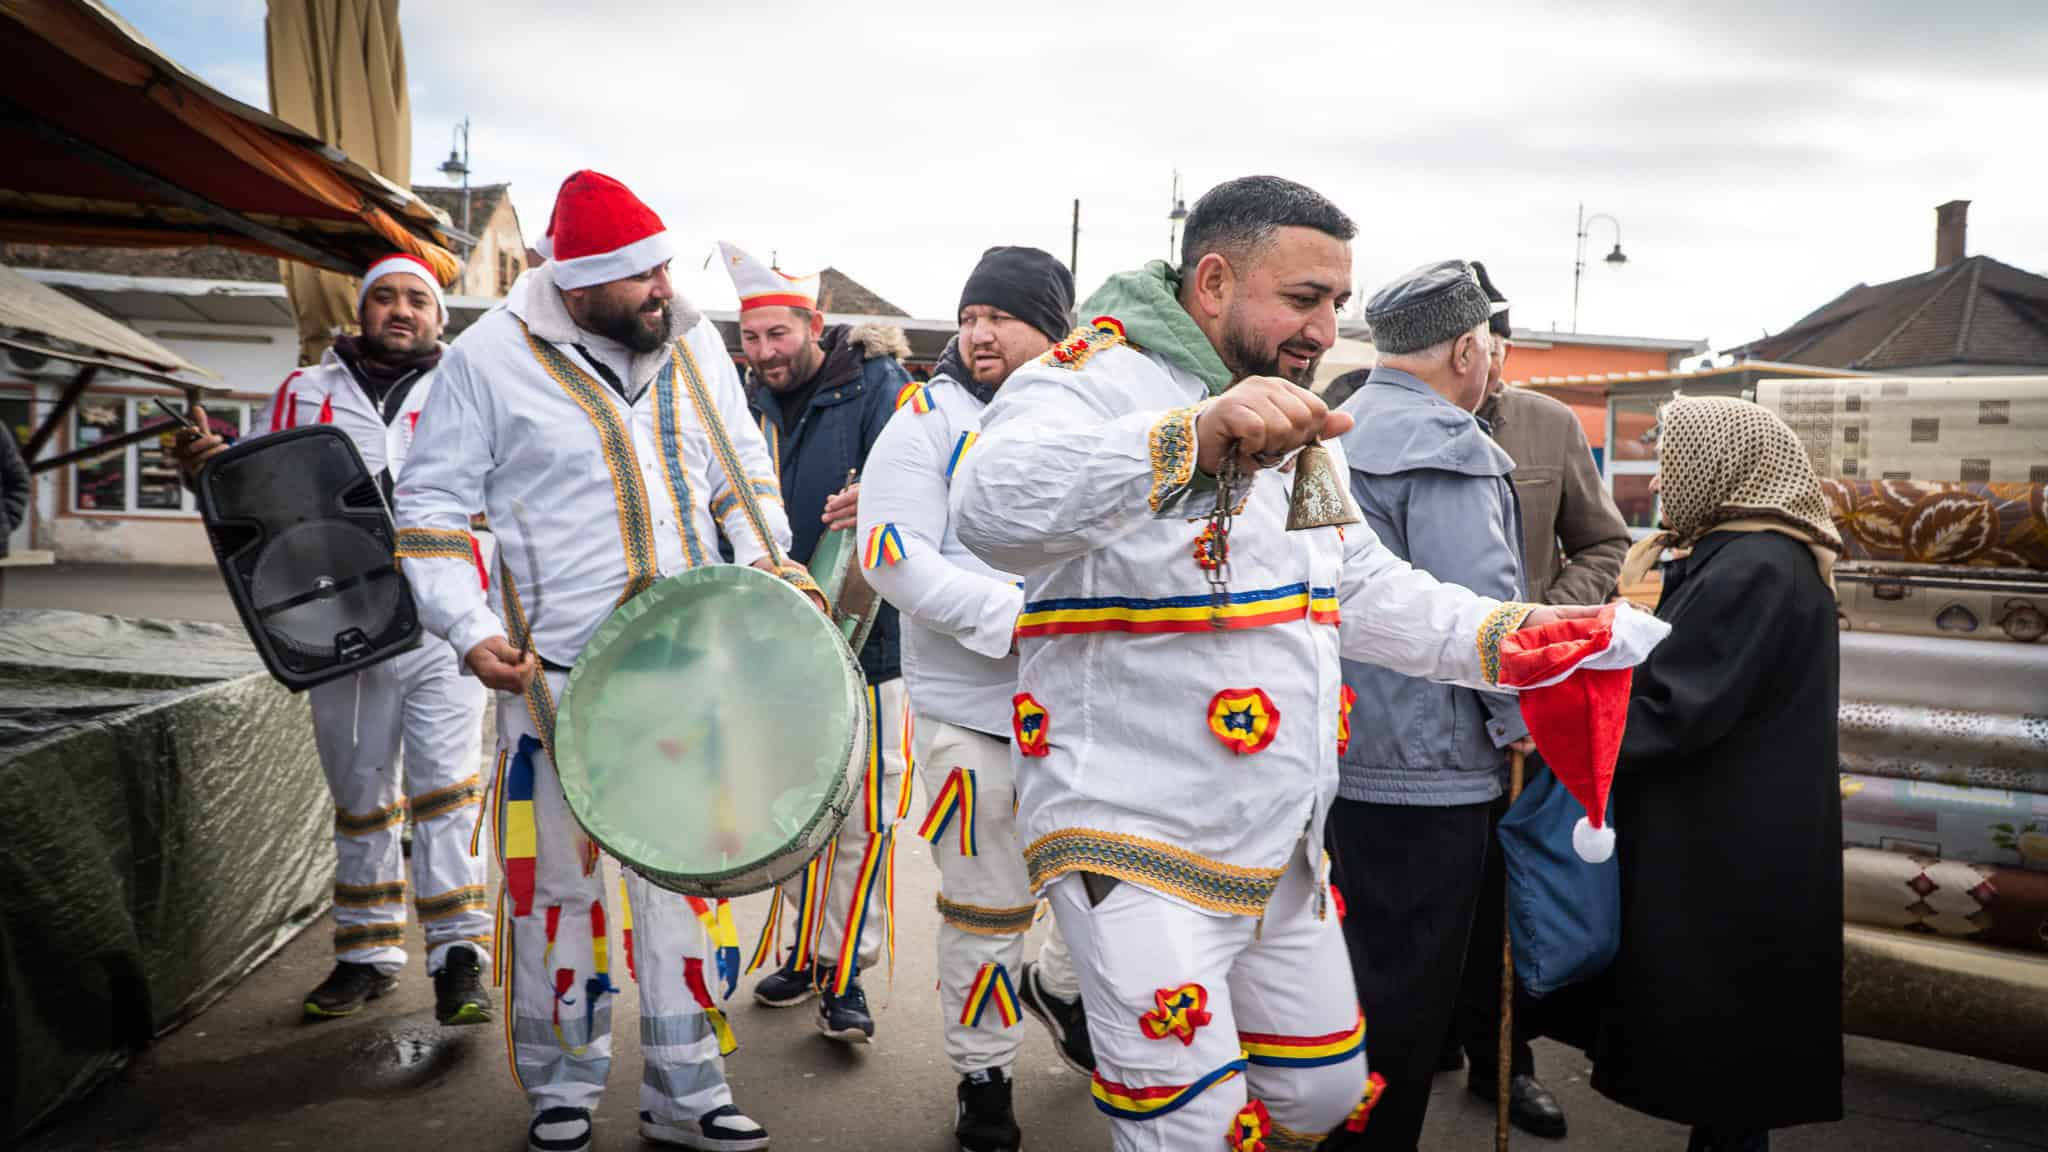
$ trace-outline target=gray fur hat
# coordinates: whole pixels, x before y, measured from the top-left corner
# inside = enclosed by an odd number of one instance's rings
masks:
[[[1419,351],[1463,334],[1488,321],[1492,306],[1470,263],[1460,260],[1448,260],[1421,266],[1395,279],[1372,296],[1366,307],[1366,319],[1372,328],[1374,348],[1383,355],[1401,355]]]

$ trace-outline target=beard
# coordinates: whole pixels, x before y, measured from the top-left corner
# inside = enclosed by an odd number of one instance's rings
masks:
[[[667,343],[672,319],[670,302],[651,300],[639,307],[614,306],[604,302],[596,302],[585,319],[585,326],[594,332],[622,344],[636,354],[647,354],[657,350]],[[658,324],[650,330],[647,320],[658,316]]]
[[[1322,357],[1321,351],[1312,355],[1298,372],[1289,375],[1280,369],[1278,359],[1282,345],[1263,347],[1256,331],[1232,318],[1226,319],[1223,335],[1223,347],[1218,350],[1221,359],[1232,374],[1233,381],[1255,376],[1272,376],[1287,379],[1299,386],[1309,387]]]

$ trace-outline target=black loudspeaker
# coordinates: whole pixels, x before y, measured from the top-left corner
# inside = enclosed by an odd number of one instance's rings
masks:
[[[197,499],[221,572],[243,622],[272,676],[294,691],[352,673],[414,647],[422,635],[416,606],[394,556],[396,530],[377,481],[350,438],[332,426],[317,424],[245,441],[211,458],[197,476]]]

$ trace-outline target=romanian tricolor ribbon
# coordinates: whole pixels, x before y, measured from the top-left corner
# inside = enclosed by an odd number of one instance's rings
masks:
[[[1348,684],[1341,686],[1337,749],[1341,757],[1347,752],[1351,737],[1351,714],[1356,701],[1356,693]]]
[[[816,945],[825,920],[824,911],[829,895],[832,869],[836,858],[836,840],[827,843],[825,849],[806,866],[804,883],[794,921],[797,936],[791,960],[792,967],[799,971],[809,971],[816,962]]]
[[[717,972],[722,985],[721,999],[730,998],[736,989],[740,971],[740,958],[737,929],[727,900],[721,898],[714,901],[692,896],[686,898],[690,907],[702,924],[707,935],[714,947]]]
[[[1266,1105],[1261,1100],[1251,1099],[1233,1118],[1227,1140],[1228,1148],[1233,1152],[1268,1152],[1267,1138],[1273,1133],[1273,1123]]]
[[[634,941],[633,914],[625,880],[621,876],[620,885],[620,902],[622,925],[622,939],[629,976],[637,982],[637,971]]]
[[[1121,322],[1113,316],[1104,314],[1094,317],[1090,322],[1090,326],[1100,331],[1111,333],[1120,339],[1126,338],[1125,329]]]
[[[1010,1028],[1018,1022],[1019,1016],[1014,986],[1003,965],[991,962],[982,964],[969,988],[960,1019],[962,1025],[970,1028],[979,1026],[987,1009],[992,1003],[1001,1028]]]
[[[778,886],[775,890],[755,950],[746,967],[746,973],[751,974],[775,960],[780,950],[780,922],[785,902],[782,889]]]
[[[1226,1081],[1242,1072],[1246,1065],[1241,1057],[1214,1070],[1192,1084],[1145,1087],[1130,1087],[1104,1079],[1099,1072],[1094,1075],[1091,1091],[1098,1109],[1111,1117],[1130,1120],[1148,1120],[1177,1110],[1214,1085]]]
[[[1366,1025],[1362,1010],[1356,1024],[1345,1030],[1318,1036],[1293,1036],[1239,1032],[1239,1044],[1250,1064],[1271,1067],[1312,1067],[1341,1063],[1357,1055],[1365,1046]]]
[[[1013,697],[1013,733],[1020,755],[1034,758],[1049,756],[1049,712],[1029,693],[1020,693]]]
[[[706,984],[701,957],[686,957],[683,962],[686,986],[718,1038],[721,1055],[729,1055],[735,1051],[738,1045],[734,1034],[723,1012],[713,999]]]
[[[1280,712],[1269,696],[1260,688],[1224,689],[1212,698],[1209,722],[1212,732],[1224,746],[1239,754],[1255,754],[1267,748],[1275,738],[1280,720]]]
[[[1155,990],[1155,1008],[1139,1017],[1141,1028],[1145,1035],[1156,1040],[1176,1038],[1185,1046],[1192,1046],[1198,1029],[1211,1023],[1213,1015],[1206,1010],[1207,990],[1199,983],[1189,983],[1176,988]]]
[[[915,720],[906,694],[901,714],[900,731],[900,750],[903,763],[903,769],[900,779],[895,819],[899,821],[908,816],[912,795],[912,783],[915,773],[914,739],[915,735]]]
[[[532,735],[521,735],[505,777],[503,792],[502,848],[505,887],[511,893],[514,917],[531,915],[535,889],[537,860],[537,835],[534,811],[535,772],[534,756],[542,750],[541,741]]]
[[[932,405],[928,391],[922,383],[913,380],[905,383],[899,388],[894,403],[894,409],[901,409],[907,405],[916,413],[927,413],[931,411]]]
[[[866,766],[863,780],[862,813],[866,832],[871,837],[879,834],[885,826],[885,798],[883,794],[884,775],[881,748],[881,721],[878,690],[872,683],[865,687],[868,719]]]
[[[950,824],[958,818],[958,840],[960,854],[965,857],[976,856],[975,815],[976,793],[976,775],[973,770],[956,767],[949,774],[939,794],[920,827],[917,835],[936,846]]]
[[[886,826],[881,834],[869,837],[863,852],[842,935],[841,957],[834,980],[833,995],[846,995],[859,969],[859,945],[865,930],[869,907],[879,879],[883,872],[892,835]]]
[[[966,453],[978,439],[978,432],[970,430],[962,433],[951,452],[946,468],[946,478],[951,481],[960,462]]]
[[[1369,1074],[1367,1085],[1361,1100],[1350,1115],[1344,1126],[1347,1131],[1355,1133],[1362,1132],[1366,1129],[1370,1114],[1379,1101],[1385,1089],[1385,1079],[1379,1072]]]
[[[863,567],[869,571],[882,566],[893,566],[903,558],[904,550],[900,535],[895,525],[890,522],[873,526],[870,531],[863,557]]]

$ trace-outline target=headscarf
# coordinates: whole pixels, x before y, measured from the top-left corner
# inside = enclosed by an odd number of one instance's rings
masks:
[[[1779,417],[1758,405],[1731,397],[1679,397],[1663,407],[1660,420],[1660,483],[1665,529],[1637,543],[1630,551],[1620,580],[1624,586],[1640,580],[1665,549],[1688,550],[1711,531],[1768,531],[1796,538],[1812,548],[1821,578],[1833,589],[1833,565],[1843,546],[1804,444]]]

